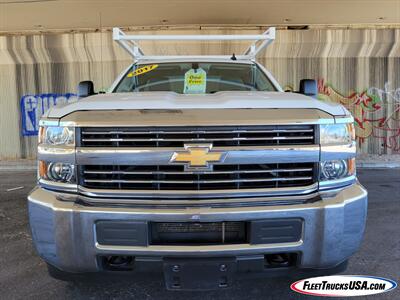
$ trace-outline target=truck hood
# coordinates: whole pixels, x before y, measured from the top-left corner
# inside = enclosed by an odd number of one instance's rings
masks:
[[[337,116],[350,115],[342,105],[332,102],[320,101],[310,97],[295,93],[273,92],[230,92],[220,92],[212,94],[191,95],[185,94],[179,94],[172,92],[151,92],[129,93],[112,93],[96,95],[81,99],[76,102],[62,106],[57,106],[48,111],[47,117],[52,118],[60,118],[77,111],[121,110],[168,109],[256,109],[260,108],[267,109],[315,109],[323,111],[333,116]]]

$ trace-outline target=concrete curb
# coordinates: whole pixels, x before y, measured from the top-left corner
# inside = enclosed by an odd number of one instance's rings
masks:
[[[0,161],[0,171],[21,171],[36,170],[37,168],[37,164],[36,160],[30,160],[22,159],[20,160]]]
[[[1,166],[0,164],[0,172],[3,171],[33,171],[37,170],[37,167],[35,166],[19,166],[21,165],[15,166]]]
[[[390,168],[388,169],[396,168],[400,168],[400,162],[357,162],[357,168],[363,169],[363,168],[367,169],[368,168]]]

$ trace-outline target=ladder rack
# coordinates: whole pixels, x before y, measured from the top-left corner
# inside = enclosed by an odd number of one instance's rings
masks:
[[[242,55],[236,55],[236,59],[241,60],[255,60],[257,56],[270,44],[272,43],[275,38],[275,27],[268,28],[268,30],[261,34],[251,35],[127,35],[119,28],[113,28],[113,40],[119,44],[132,56],[134,60],[140,60],[144,59],[153,60],[158,60],[172,58],[186,58],[190,59],[203,58],[224,58],[229,59],[232,55],[177,55],[153,56],[145,55],[138,43],[140,41],[252,41],[251,45],[248,48]]]

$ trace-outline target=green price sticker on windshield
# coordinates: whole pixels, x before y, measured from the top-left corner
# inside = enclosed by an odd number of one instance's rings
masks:
[[[199,68],[197,69],[192,69],[188,70],[185,74],[184,87],[184,93],[187,94],[201,94],[206,92],[206,73],[203,69]]]

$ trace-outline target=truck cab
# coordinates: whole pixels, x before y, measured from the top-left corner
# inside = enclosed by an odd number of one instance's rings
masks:
[[[272,75],[254,58],[274,38],[275,30],[253,36],[186,36],[186,39],[260,39],[260,47],[253,43],[245,54],[214,57],[159,57],[145,56],[137,46],[136,40],[156,38],[151,36],[128,36],[116,28],[113,37],[133,56],[134,61],[116,80],[106,94],[94,94],[93,84],[87,81],[80,84],[78,90],[81,98],[76,102],[49,110],[40,121],[38,153],[38,184],[28,197],[29,215],[33,241],[40,256],[46,261],[51,275],[59,279],[71,278],[76,274],[105,272],[118,274],[145,271],[163,272],[167,289],[175,290],[210,289],[227,288],[250,273],[262,275],[283,275],[304,274],[312,270],[327,273],[342,271],[349,257],[359,248],[364,231],[367,206],[367,192],[356,179],[354,119],[341,104],[318,101],[315,80],[302,80],[299,93],[285,93]],[[182,37],[170,36],[174,40]]]

